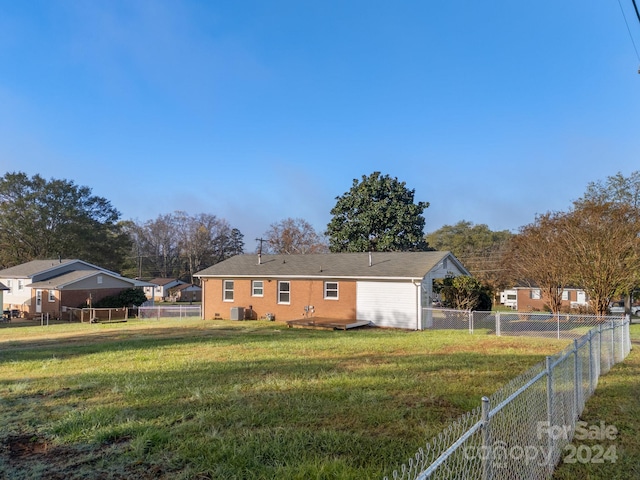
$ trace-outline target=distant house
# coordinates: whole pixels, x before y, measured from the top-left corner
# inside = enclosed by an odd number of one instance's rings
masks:
[[[545,299],[540,288],[527,286],[518,286],[500,293],[500,303],[515,310],[524,311],[543,311],[548,308],[549,299]],[[569,309],[585,309],[589,306],[587,293],[582,289],[573,287],[564,287],[562,295],[562,307]]]
[[[0,304],[4,304],[3,297],[4,292],[9,290],[9,288],[3,284],[1,282],[0,285]],[[10,312],[7,308],[6,312],[7,316],[11,313]],[[3,317],[5,313],[5,310],[3,307]]]
[[[142,287],[145,283],[124,277],[116,273],[77,259],[61,259],[57,260],[36,260],[2,270],[0,270],[0,282],[8,288],[3,297],[3,310],[18,310],[26,314],[48,313],[59,317],[63,307],[78,307],[85,304],[94,303],[101,299],[131,288]]]
[[[144,288],[144,293],[148,299],[156,301],[162,301],[169,298],[171,289],[181,285],[188,285],[187,283],[175,278],[154,278],[147,283],[154,284]]]
[[[203,288],[203,315],[205,319],[223,318],[228,319],[275,317],[276,320],[287,321],[311,317],[364,321],[377,326],[411,329],[422,329],[429,320],[422,317],[423,307],[430,307],[434,298],[432,288],[434,279],[470,274],[450,252],[375,252],[371,253],[346,253],[291,255],[238,255],[216,264],[196,274]]]
[[[169,289],[169,294],[170,298],[174,301],[181,302],[201,302],[202,298],[202,289],[199,285],[185,283]]]

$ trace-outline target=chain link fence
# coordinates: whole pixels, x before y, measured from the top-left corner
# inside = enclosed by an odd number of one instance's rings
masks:
[[[594,327],[614,319],[623,319],[625,315],[604,316],[572,314],[560,314],[529,312],[504,312],[470,311],[447,309],[423,308],[422,323],[424,329],[452,329],[467,330],[472,334],[478,329],[490,334],[503,335],[532,336],[562,339],[573,339],[581,337]]]
[[[164,305],[160,306],[142,306],[137,308],[137,315],[139,319],[154,319],[158,320],[162,318],[177,318],[181,319],[186,318],[201,318],[202,312],[201,305]]]
[[[405,464],[384,479],[402,480],[451,479],[471,478],[484,480],[549,479],[562,456],[563,449],[572,442],[576,429],[583,428],[578,420],[587,400],[594,392],[601,374],[607,373],[612,366],[626,358],[631,348],[629,333],[630,319],[626,318],[586,319],[578,326],[561,330],[556,320],[555,331],[575,335],[591,321],[596,323],[561,352],[552,356],[515,378],[489,397],[483,397],[481,406],[459,418],[422,448]],[[434,313],[431,318],[432,328],[447,328],[469,329],[472,333],[480,324],[493,325],[493,333],[504,334],[502,329],[510,320],[490,318],[492,314],[483,315],[476,319],[467,312],[447,314]],[[521,328],[506,329],[510,332],[551,332],[549,328],[535,329],[528,325]],[[534,318],[529,320],[533,326],[550,320]]]

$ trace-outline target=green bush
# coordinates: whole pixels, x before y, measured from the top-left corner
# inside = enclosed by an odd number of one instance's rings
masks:
[[[97,301],[93,305],[94,308],[117,308],[139,306],[143,304],[147,299],[143,291],[138,288],[133,288],[124,290],[115,295],[109,296]]]

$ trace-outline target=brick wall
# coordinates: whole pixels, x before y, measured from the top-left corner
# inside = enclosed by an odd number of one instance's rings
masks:
[[[276,319],[282,321],[304,318],[306,306],[314,306],[313,316],[317,317],[343,319],[356,319],[356,281],[338,281],[338,299],[324,299],[324,280],[290,280],[290,305],[278,304],[278,280],[256,279],[263,281],[263,293],[261,297],[252,295],[252,279],[226,279],[234,282],[233,301],[223,301],[223,279],[208,279],[204,278],[202,282],[203,291],[204,319],[211,319],[218,318],[229,319],[231,315],[231,308],[236,307],[251,308],[254,314],[254,318],[262,318],[268,313],[274,314]]]
[[[536,289],[518,288],[517,290],[517,305],[519,311],[544,311],[549,309],[545,306],[550,303],[545,297],[544,293],[541,291],[541,299],[531,298],[531,292]],[[569,299],[562,301],[562,309],[569,309],[573,300],[574,303],[577,299],[577,292],[574,290],[566,290]]]

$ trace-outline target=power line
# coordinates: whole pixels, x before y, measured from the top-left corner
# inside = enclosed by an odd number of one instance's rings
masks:
[[[618,1],[629,35],[634,49],[639,62],[640,62],[640,55],[637,48],[630,29],[625,13],[620,0],[618,0]],[[640,13],[636,4],[636,0],[632,0],[636,14],[638,18],[639,22],[640,22]],[[639,68],[639,72],[640,74],[640,70]]]
[[[636,4],[636,1],[634,0],[632,0],[633,5],[639,22],[640,22],[640,13]]]

